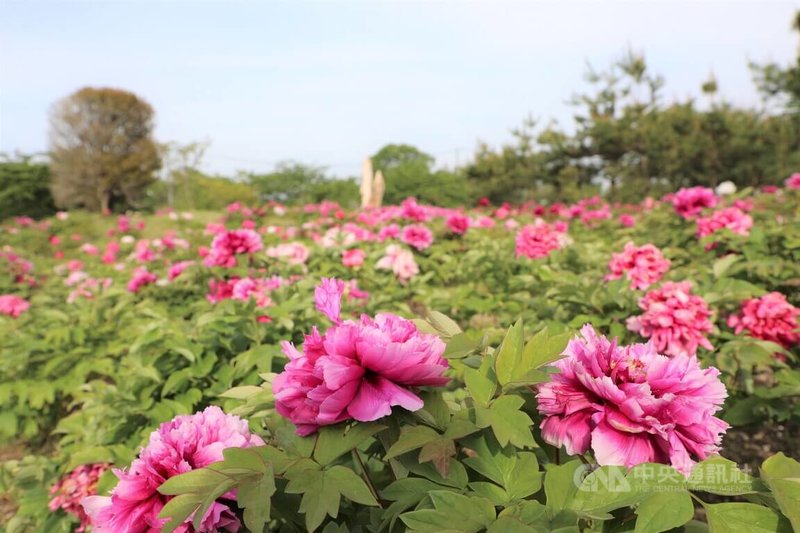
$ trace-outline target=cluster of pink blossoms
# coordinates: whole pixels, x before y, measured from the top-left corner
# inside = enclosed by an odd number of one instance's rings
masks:
[[[13,318],[17,318],[30,307],[30,303],[23,298],[15,295],[8,294],[4,295],[0,295],[0,315],[6,315]]]
[[[285,243],[274,246],[267,249],[266,253],[267,257],[280,258],[290,264],[297,265],[305,263],[308,259],[310,255],[310,251],[305,245],[300,242],[293,242],[291,243]]]
[[[5,270],[7,275],[11,277],[15,283],[22,284],[26,284],[32,286],[36,284],[35,279],[31,274],[33,270],[33,263],[26,260],[14,252],[13,248],[6,246],[0,249],[0,264],[5,263],[3,270]]]
[[[363,314],[358,322],[340,319],[341,300],[344,284],[341,280],[324,279],[315,292],[315,306],[335,324],[322,335],[315,327],[305,338],[302,353],[287,341],[281,345],[290,361],[272,383],[277,411],[295,424],[299,435],[309,435],[320,427],[348,420],[372,421],[390,414],[394,405],[412,411],[420,410],[424,403],[412,388],[424,386],[444,386],[449,380],[443,375],[449,366],[442,356],[445,346],[437,336],[419,332],[413,323],[393,314],[379,314],[373,319]]]
[[[376,264],[376,269],[392,270],[399,280],[404,283],[411,279],[414,276],[419,273],[419,268],[411,251],[395,244],[387,246],[385,254]]]
[[[136,293],[143,287],[154,283],[158,280],[158,276],[150,271],[145,267],[137,267],[134,271],[131,279],[127,285],[127,289],[129,292]]]
[[[759,298],[748,299],[742,302],[739,313],[729,316],[727,322],[728,326],[734,328],[737,335],[746,330],[753,337],[774,342],[788,349],[800,343],[800,327],[798,323],[799,309],[788,302],[783,294],[776,292],[771,292]]]
[[[259,234],[252,230],[244,229],[237,229],[220,233],[215,236],[208,254],[204,260],[204,264],[211,267],[216,266],[227,268],[231,268],[236,266],[237,262],[236,256],[244,254],[252,254],[260,251],[263,247],[262,239]]]
[[[560,249],[569,243],[569,238],[566,233],[566,225],[551,225],[541,220],[537,220],[534,224],[530,224],[523,226],[521,230],[517,233],[515,242],[516,246],[516,258],[525,257],[535,259],[546,257],[553,251]]]
[[[163,424],[150,435],[148,444],[141,452],[128,471],[113,470],[119,481],[109,497],[93,496],[85,498],[82,503],[89,517],[94,533],[118,533],[122,532],[155,533],[161,530],[166,521],[157,517],[164,506],[172,497],[159,494],[158,487],[165,481],[180,474],[223,460],[223,450],[232,447],[245,448],[264,445],[263,440],[259,436],[251,434],[246,421],[232,415],[227,415],[219,408],[214,406],[192,415],[181,415]],[[236,497],[231,491],[215,500],[203,518],[200,532],[239,531],[241,523],[226,500],[233,501]],[[190,517],[174,531],[180,533],[195,533]]]
[[[800,189],[800,173],[795,173],[785,180],[785,186],[790,189]]]
[[[727,229],[739,235],[747,236],[753,224],[753,220],[751,216],[742,210],[736,207],[730,207],[715,211],[709,217],[701,217],[697,219],[697,234],[701,238],[712,234],[723,229]]]
[[[75,533],[83,533],[90,524],[89,519],[81,503],[84,498],[96,495],[97,484],[101,476],[110,468],[110,464],[98,463],[97,464],[81,465],[59,480],[51,489],[49,493],[51,499],[48,506],[51,512],[61,509],[79,519],[80,525],[75,529]]]
[[[403,228],[401,236],[401,241],[418,250],[428,249],[433,242],[433,233],[424,225],[419,224],[415,225],[410,225]]]
[[[716,206],[718,201],[714,191],[710,188],[699,186],[688,188],[682,188],[672,196],[672,203],[676,212],[684,218],[688,219],[693,218],[700,214],[706,208],[712,208]]]
[[[614,253],[608,265],[610,273],[606,275],[605,280],[619,279],[624,275],[631,283],[631,288],[644,290],[659,281],[668,270],[671,262],[664,257],[661,251],[652,244],[647,244],[637,248],[633,242],[628,242],[621,253]]]
[[[702,369],[695,355],[666,356],[659,353],[653,343],[620,346],[597,334],[590,324],[581,329],[582,337],[572,339],[563,353],[566,357],[553,364],[560,372],[552,375],[551,382],[538,386],[538,411],[544,416],[541,426],[543,440],[555,446],[564,446],[568,454],[582,454],[591,450],[600,465],[621,465],[629,467],[646,462],[666,463],[688,476],[696,461],[718,453],[722,435],[729,425],[713,415],[721,408],[727,393],[716,368]]]
[[[700,296],[691,294],[692,284],[689,280],[680,282],[666,282],[660,288],[649,291],[638,303],[644,314],[628,318],[627,323],[628,329],[648,338],[658,352],[676,356],[694,355],[700,346],[713,351],[713,347],[705,335],[713,330],[713,326],[710,320],[711,312],[707,304]]]
[[[471,223],[470,218],[461,214],[457,213],[449,216],[446,220],[446,225],[450,232],[457,235],[462,235],[467,232],[469,228]]]

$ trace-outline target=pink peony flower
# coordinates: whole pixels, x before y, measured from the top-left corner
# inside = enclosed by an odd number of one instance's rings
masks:
[[[308,248],[303,244],[299,242],[294,242],[276,245],[267,249],[266,254],[269,257],[285,259],[287,263],[295,265],[303,264],[308,260],[310,253]]]
[[[446,220],[446,224],[449,230],[453,233],[459,235],[465,234],[468,230],[471,222],[469,217],[458,213],[449,216]]]
[[[620,215],[618,220],[623,227],[631,227],[635,226],[636,222],[635,218],[631,215],[627,214],[624,214]]]
[[[174,281],[178,277],[189,267],[194,265],[195,261],[190,260],[186,260],[175,263],[170,266],[168,270],[168,277],[169,281]]]
[[[661,288],[652,290],[639,300],[639,307],[645,312],[641,315],[628,318],[627,323],[628,329],[638,333],[645,338],[649,338],[658,352],[675,356],[694,355],[699,345],[713,351],[713,347],[705,335],[713,330],[710,319],[711,313],[705,301],[699,296],[691,294],[692,285],[690,281],[681,282],[665,282]]]
[[[430,229],[423,225],[410,225],[403,228],[401,236],[401,241],[418,250],[422,250],[430,247],[433,241],[433,235]]]
[[[610,273],[605,276],[605,280],[611,280],[618,279],[625,275],[627,279],[631,281],[631,288],[645,290],[651,285],[659,281],[668,270],[671,262],[665,259],[661,251],[652,244],[647,244],[637,248],[633,242],[628,242],[621,253],[612,254],[612,258],[608,265]]]
[[[345,287],[344,281],[333,278],[322,278],[320,285],[316,286],[314,296],[316,308],[328,317],[331,322],[337,325],[341,324],[340,314],[341,312],[341,300]]]
[[[664,356],[658,353],[653,343],[619,346],[596,333],[592,326],[588,324],[581,329],[581,335],[571,340],[563,353],[566,357],[553,364],[560,372],[552,375],[551,381],[538,387],[538,411],[544,416],[541,426],[543,440],[555,446],[564,446],[568,454],[582,454],[591,450],[600,465],[619,465],[630,467],[647,462],[667,463],[688,476],[696,461],[718,453],[721,437],[729,425],[713,415],[721,408],[727,393],[716,368],[702,369],[695,355]]]
[[[553,251],[564,247],[568,242],[568,238],[566,234],[566,230],[562,231],[555,227],[539,219],[533,224],[526,225],[517,233],[516,240],[516,258],[525,257],[535,259],[546,257]]]
[[[423,402],[412,388],[423,386],[444,386],[449,380],[443,375],[448,366],[442,356],[445,346],[437,336],[419,332],[412,322],[391,314],[379,314],[373,319],[363,314],[359,322],[347,321],[337,323],[321,336],[315,327],[310,335],[306,335],[302,353],[287,341],[282,344],[284,352],[290,360],[282,372],[272,381],[277,411],[296,425],[298,435],[309,435],[320,427],[352,419],[360,421],[372,421],[390,414],[394,405],[413,411],[423,408]],[[338,319],[339,307],[331,299],[342,296],[338,280],[327,280],[327,288],[318,289],[317,295],[324,294],[323,298],[316,297],[319,310]]]
[[[723,229],[727,229],[739,235],[749,235],[749,231],[753,224],[752,217],[737,207],[729,207],[713,212],[709,217],[701,217],[697,219],[697,231],[698,237],[705,237]]]
[[[380,229],[377,237],[379,242],[382,242],[386,240],[391,239],[398,238],[400,234],[400,227],[396,224],[391,224]]]
[[[353,268],[362,266],[366,257],[366,253],[361,249],[350,249],[342,252],[342,264],[347,267]]]
[[[133,275],[127,286],[127,290],[132,293],[136,293],[143,287],[155,283],[158,279],[156,275],[150,272],[144,267],[139,267],[134,270]]]
[[[88,255],[98,255],[99,251],[97,247],[96,246],[89,243],[85,243],[80,247],[80,251]]]
[[[236,256],[244,254],[250,255],[261,250],[263,246],[260,235],[256,231],[245,229],[237,229],[217,234],[213,239],[210,251],[204,259],[204,265],[209,266],[220,266],[226,268],[231,268],[237,265],[237,261]]]
[[[4,295],[0,295],[0,315],[6,315],[17,319],[23,312],[27,311],[30,306],[29,302],[22,298],[15,295],[8,294]]]
[[[223,300],[232,298],[234,285],[240,280],[235,277],[230,279],[216,280],[209,280],[209,292],[206,296],[207,300],[212,303],[217,303]]]
[[[393,244],[386,247],[386,255],[379,260],[376,265],[376,269],[392,270],[393,272],[401,282],[406,282],[420,272],[412,252],[397,245]]]
[[[800,189],[800,173],[793,173],[790,177],[785,180],[785,184],[786,188],[793,189]]]
[[[687,219],[693,218],[700,214],[703,209],[715,207],[718,201],[713,189],[699,186],[680,189],[672,198],[673,207],[678,214]]]
[[[48,507],[52,513],[60,509],[77,517],[81,524],[75,529],[75,533],[83,533],[90,524],[89,519],[81,503],[84,498],[96,495],[99,478],[110,468],[110,464],[91,464],[78,467],[60,479],[51,489],[49,493],[51,498]]]
[[[158,517],[159,512],[172,497],[160,494],[157,489],[165,481],[175,476],[223,460],[223,449],[235,447],[244,448],[264,445],[263,440],[259,436],[251,434],[246,421],[232,415],[226,415],[219,407],[213,406],[193,415],[181,415],[161,425],[158,430],[151,433],[148,444],[141,452],[128,471],[113,470],[120,481],[109,497],[93,496],[84,499],[82,503],[90,519],[94,533],[157,533],[167,521]],[[200,531],[207,532],[229,531],[236,532],[242,525],[226,501],[234,499],[234,493],[228,492],[215,501],[204,516]],[[190,518],[174,531],[183,533],[194,533]]]
[[[800,325],[798,325],[798,316],[800,316],[800,310],[789,303],[784,295],[778,292],[771,292],[759,298],[749,299],[742,302],[740,312],[729,316],[727,322],[728,326],[734,328],[737,335],[745,331],[753,337],[774,342],[788,349],[800,343]]]

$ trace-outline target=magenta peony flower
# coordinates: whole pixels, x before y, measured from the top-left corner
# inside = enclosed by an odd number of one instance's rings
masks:
[[[747,213],[736,207],[729,207],[713,212],[709,217],[701,217],[697,219],[697,231],[698,237],[705,237],[723,229],[727,229],[739,235],[747,236],[753,224],[752,217]]]
[[[83,533],[90,524],[89,518],[80,502],[85,498],[96,495],[99,478],[110,468],[109,464],[97,463],[99,464],[81,465],[60,479],[51,489],[49,493],[51,499],[48,505],[49,510],[53,512],[60,509],[79,518],[80,524],[74,533]]]
[[[546,223],[539,218],[535,223],[526,225],[517,233],[516,240],[516,258],[525,257],[535,259],[546,257],[553,251],[561,248],[568,244],[569,239],[566,233],[565,225],[562,232],[561,229]]]
[[[636,223],[636,219],[632,215],[628,214],[621,214],[618,219],[620,223],[624,227],[633,227]]]
[[[410,225],[403,228],[401,236],[401,241],[418,250],[426,249],[431,246],[433,239],[433,235],[430,229],[423,225],[417,224],[419,225]]]
[[[373,319],[363,314],[359,322],[349,320],[341,322],[339,318],[340,303],[332,301],[341,297],[344,284],[338,280],[323,280],[323,285],[317,288],[315,297],[317,308],[336,323],[322,335],[314,327],[310,335],[306,335],[302,353],[287,341],[282,344],[284,352],[290,360],[282,372],[272,381],[277,411],[296,425],[298,435],[308,435],[322,426],[334,424],[345,420],[372,421],[390,414],[393,406],[400,406],[411,411],[422,409],[423,401],[412,391],[413,387],[446,385],[448,378],[443,375],[449,364],[442,357],[445,345],[436,335],[420,333],[412,322],[391,314],[379,314]]]
[[[743,302],[739,313],[729,316],[727,322],[728,326],[734,328],[737,335],[746,330],[753,337],[777,343],[788,349],[800,343],[800,332],[798,322],[800,310],[789,303],[784,295],[778,292],[771,292],[759,298],[748,299]]]
[[[699,296],[691,294],[692,285],[690,281],[681,282],[665,282],[661,288],[652,290],[639,300],[639,307],[645,312],[641,315],[628,318],[627,323],[628,329],[650,339],[658,352],[676,356],[694,355],[699,345],[711,351],[713,347],[705,335],[713,330],[710,319],[711,313],[705,301]]]
[[[592,326],[588,324],[581,329],[581,335],[571,340],[563,353],[566,357],[553,364],[560,372],[552,376],[551,381],[538,387],[538,411],[544,416],[541,426],[543,440],[555,446],[564,446],[568,454],[582,454],[591,450],[600,465],[621,465],[629,467],[646,462],[667,463],[688,476],[695,462],[718,452],[721,436],[729,426],[714,415],[721,407],[727,395],[716,368],[702,369],[695,355],[664,356],[658,353],[653,343],[619,346],[596,333]]]
[[[246,421],[232,415],[227,415],[218,407],[212,406],[197,414],[176,416],[172,421],[163,424],[151,434],[147,445],[141,452],[128,471],[113,470],[120,481],[109,497],[95,496],[85,498],[82,503],[90,519],[94,533],[158,533],[166,521],[157,517],[171,497],[159,493],[158,488],[163,482],[175,476],[223,460],[223,449],[234,447],[245,448],[264,445],[263,440],[259,436],[251,434]],[[233,493],[226,493],[213,504],[204,517],[200,532],[238,531],[242,525],[226,501],[236,498]],[[187,521],[175,530],[182,533],[195,533],[190,517]]]
[[[186,269],[195,264],[195,261],[190,260],[186,260],[175,263],[170,266],[168,270],[168,277],[169,281],[172,281],[181,275]]]
[[[342,264],[347,267],[353,268],[362,266],[366,257],[366,253],[361,249],[350,249],[342,252]]]
[[[31,306],[25,299],[15,295],[7,294],[5,295],[0,295],[0,315],[6,315],[16,319]]]
[[[139,267],[134,270],[133,275],[127,286],[128,292],[137,293],[142,287],[156,282],[158,278],[155,274],[150,272],[144,267]]]
[[[458,235],[462,235],[467,232],[469,228],[471,223],[470,218],[464,215],[456,213],[449,216],[446,220],[446,224],[449,230],[453,233]]]
[[[606,280],[620,279],[624,274],[631,282],[631,288],[645,290],[651,285],[659,281],[668,270],[671,262],[666,259],[658,248],[652,244],[647,244],[637,248],[633,242],[628,242],[621,253],[612,254],[612,258],[608,265],[610,273],[605,276]]]
[[[684,218],[689,219],[693,218],[700,214],[703,209],[715,207],[718,201],[716,195],[712,189],[700,186],[688,188],[683,188],[673,195],[672,202],[675,211]]]
[[[785,180],[785,184],[786,188],[793,189],[800,189],[800,173],[793,173],[790,177]]]
[[[215,236],[208,254],[204,259],[204,265],[209,266],[218,266],[226,268],[231,268],[235,266],[237,262],[236,255],[247,254],[252,254],[259,251],[264,247],[260,236],[256,231],[245,229],[237,229],[219,233]]]

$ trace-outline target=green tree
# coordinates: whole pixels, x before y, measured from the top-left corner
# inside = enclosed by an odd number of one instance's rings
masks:
[[[50,167],[42,157],[31,155],[22,155],[10,156],[6,154],[0,154],[0,219],[15,216],[28,216],[38,218],[53,214],[56,209],[50,191]]]
[[[80,207],[108,212],[113,204],[134,205],[146,189],[155,179],[154,173],[161,167],[157,147],[152,137],[154,113],[152,107],[133,93],[115,89],[86,87],[56,103],[50,115],[50,145],[52,164],[52,193],[58,207]]]
[[[325,167],[318,167],[304,164],[294,161],[284,161],[277,164],[272,172],[265,174],[248,173],[243,175],[244,179],[250,183],[258,192],[263,200],[272,200],[284,203],[291,204],[311,201],[310,192],[312,187],[328,180]]]

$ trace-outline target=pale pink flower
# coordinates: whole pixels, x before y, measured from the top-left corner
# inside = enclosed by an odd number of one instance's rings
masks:
[[[658,352],[675,356],[694,355],[700,346],[713,351],[713,347],[705,335],[712,331],[713,326],[710,320],[711,312],[705,301],[699,296],[691,294],[692,283],[688,281],[680,282],[665,282],[661,288],[652,290],[639,300],[639,306],[645,313],[627,319],[628,329],[638,333],[645,338],[649,338]]]
[[[310,255],[309,249],[301,242],[293,242],[289,243],[285,243],[274,246],[267,249],[266,253],[267,257],[280,258],[290,264],[297,265],[305,263],[308,259]]]
[[[63,477],[53,486],[49,492],[51,499],[48,505],[49,511],[54,512],[60,509],[77,517],[80,522],[79,526],[75,529],[75,533],[83,533],[90,524],[89,519],[81,503],[83,499],[97,494],[97,484],[101,476],[109,469],[111,465],[102,463],[79,466]]]
[[[360,421],[372,421],[390,414],[394,405],[413,411],[423,408],[423,400],[414,392],[417,386],[444,386],[449,380],[443,375],[448,366],[443,358],[444,344],[436,335],[420,333],[412,322],[391,314],[379,314],[373,319],[364,314],[358,322],[348,320],[334,325],[321,336],[315,327],[310,335],[306,335],[302,354],[289,342],[283,342],[283,351],[290,360],[282,372],[272,381],[277,411],[296,425],[298,434],[307,435],[316,431],[319,427],[353,419]],[[319,310],[332,314],[339,308],[325,299],[325,307]],[[325,290],[326,298],[334,296],[334,292]]]
[[[261,250],[263,246],[260,235],[256,231],[245,229],[237,229],[217,234],[213,239],[210,251],[204,259],[204,265],[209,266],[220,266],[226,268],[231,268],[237,265],[237,261],[236,256],[245,254],[250,255]]]
[[[144,286],[152,284],[156,282],[158,278],[155,274],[150,272],[144,267],[139,267],[134,270],[132,278],[127,285],[127,289],[129,292],[136,293]]]
[[[572,339],[563,353],[566,357],[553,364],[560,371],[552,375],[551,381],[538,387],[538,411],[544,416],[541,426],[543,439],[552,445],[565,448],[570,455],[592,452],[600,465],[617,465],[629,467],[648,462],[668,464],[688,476],[695,462],[718,453],[722,435],[729,425],[713,415],[720,410],[727,393],[716,368],[702,369],[695,355],[682,355],[671,357],[659,354],[653,342],[620,347],[598,333],[588,324],[581,329],[581,337]]]
[[[460,213],[456,213],[449,216],[446,220],[446,224],[449,230],[453,233],[458,235],[462,235],[466,233],[469,228],[471,223],[470,218]]]
[[[359,267],[363,265],[366,255],[365,251],[361,249],[350,249],[342,252],[342,265],[352,268]]]
[[[265,444],[260,437],[250,433],[247,422],[236,416],[225,414],[219,407],[213,406],[193,415],[181,415],[161,425],[158,430],[151,433],[148,444],[134,461],[128,471],[113,470],[119,481],[109,497],[93,496],[84,499],[82,503],[90,519],[93,533],[157,533],[167,521],[157,517],[164,506],[173,497],[159,494],[158,487],[172,477],[223,460],[223,450],[230,448],[248,448]],[[241,523],[230,506],[235,499],[234,492],[226,492],[213,503],[203,518],[199,532],[237,532],[241,527]],[[191,523],[192,516],[174,531],[182,533],[192,533],[196,531]]]
[[[92,255],[92,256],[100,254],[98,248],[94,245],[89,243],[85,243],[80,247],[80,251],[88,255]]]
[[[672,203],[676,212],[684,218],[690,219],[695,217],[701,213],[705,208],[714,208],[717,204],[718,200],[713,190],[709,188],[700,186],[688,188],[681,188],[672,198]]]
[[[389,239],[394,239],[399,237],[400,233],[400,227],[396,224],[390,224],[380,229],[377,236],[379,243]]]
[[[377,269],[392,270],[399,280],[403,282],[407,281],[420,272],[412,252],[398,245],[393,244],[387,247],[385,255],[376,264]]]
[[[557,250],[565,246],[569,241],[565,231],[561,231],[557,228],[539,219],[533,224],[525,225],[517,234],[515,242],[516,244],[516,258],[525,257],[535,259],[546,257],[553,251]]]
[[[410,225],[403,228],[401,237],[401,241],[418,250],[426,249],[431,246],[433,239],[433,235],[430,229],[423,225],[419,224],[415,225]]]
[[[785,184],[786,188],[793,189],[800,189],[800,173],[793,173],[790,177],[785,180]]]
[[[18,318],[23,312],[27,311],[30,306],[29,302],[22,298],[15,295],[8,294],[4,295],[0,295],[0,315],[5,315],[14,318]]]
[[[710,235],[723,229],[727,229],[736,234],[746,236],[748,235],[753,223],[752,217],[737,207],[730,207],[715,211],[709,217],[701,217],[697,219],[697,231],[698,237],[704,237]]]
[[[633,242],[628,242],[621,253],[614,253],[608,265],[609,273],[605,276],[606,280],[620,279],[623,275],[630,281],[633,289],[645,289],[659,281],[668,270],[671,262],[665,258],[660,250],[652,244],[646,244],[637,248]]]
[[[790,304],[784,295],[778,292],[771,292],[759,298],[748,299],[742,302],[739,313],[729,316],[727,322],[728,326],[734,328],[737,335],[745,331],[753,337],[774,342],[788,349],[800,343],[800,325],[798,325],[798,316],[800,316],[800,309]]]
[[[340,315],[341,313],[341,300],[345,287],[344,281],[333,278],[321,278],[321,283],[315,287],[314,298],[316,308],[328,317],[331,322],[337,325],[341,323]]]

